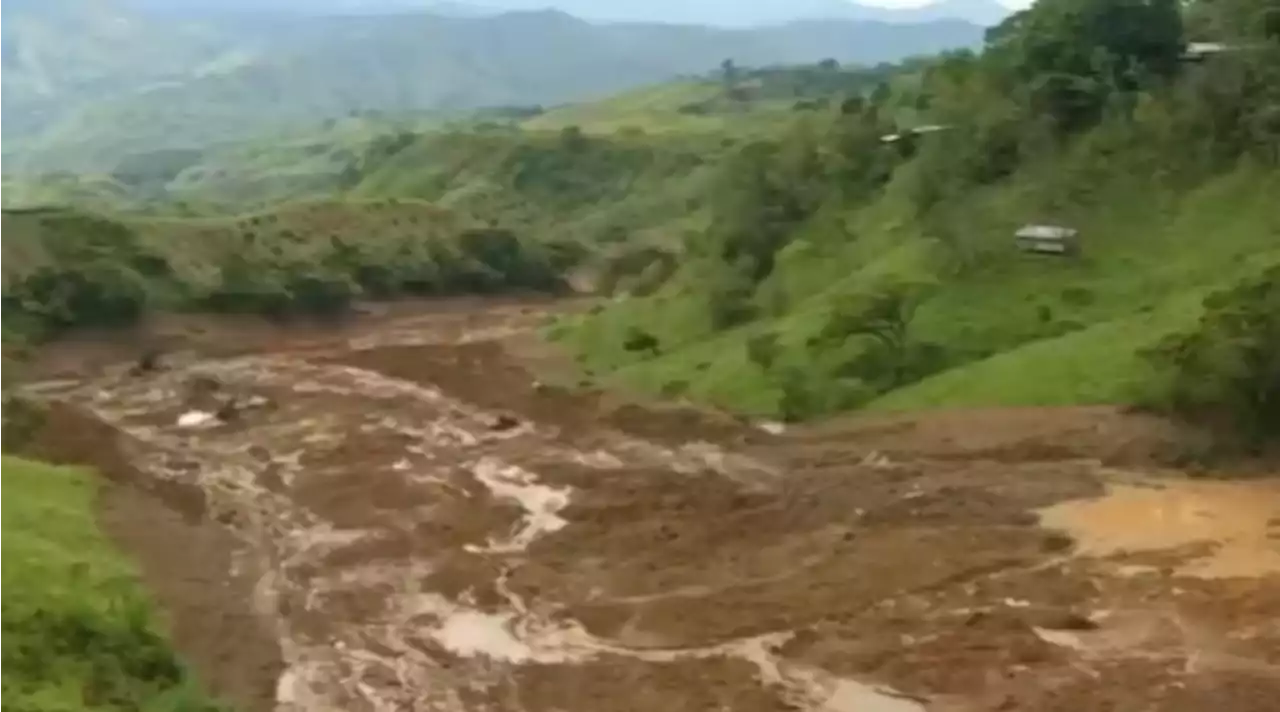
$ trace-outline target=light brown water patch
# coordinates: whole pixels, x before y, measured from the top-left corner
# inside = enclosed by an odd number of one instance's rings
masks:
[[[1172,482],[1159,487],[1111,486],[1103,497],[1070,501],[1041,510],[1041,524],[1047,528],[1064,530],[1077,540],[1079,555],[1103,557],[1117,555],[1185,549],[1196,551],[1176,570],[1180,574],[1205,578],[1252,577],[1280,574],[1280,497],[1280,479],[1243,482]]]

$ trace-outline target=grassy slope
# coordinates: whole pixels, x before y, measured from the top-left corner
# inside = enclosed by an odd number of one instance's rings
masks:
[[[166,712],[210,710],[163,641],[129,561],[111,547],[95,526],[93,510],[94,484],[90,474],[82,470],[49,466],[9,456],[3,458],[3,483],[6,495],[3,506],[3,694],[5,710],[51,712],[75,711]]]
[[[1152,216],[1139,195],[1120,203],[1130,206],[1091,242],[1089,265],[1079,275],[1041,274],[1017,284],[1005,296],[1009,301],[1073,287],[1092,291],[1095,303],[1077,308],[1082,330],[1017,346],[980,361],[938,375],[883,397],[871,406],[878,408],[916,408],[940,405],[1123,402],[1134,397],[1146,370],[1135,354],[1171,332],[1190,326],[1200,314],[1200,302],[1207,294],[1280,261],[1280,219],[1269,197],[1280,190],[1280,175],[1244,169],[1211,181],[1179,199],[1165,217]],[[1001,314],[994,296],[965,309],[977,318],[999,319]]]
[[[428,240],[440,235],[450,235],[459,224],[449,212],[419,201],[355,200],[324,199],[282,203],[265,210],[215,217],[162,217],[99,213],[94,218],[129,228],[144,244],[166,258],[180,275],[200,281],[227,252],[243,250],[247,237],[254,250],[302,260],[308,251],[328,248],[331,236],[375,246],[382,241]],[[60,238],[64,217],[92,212],[60,208],[34,210],[4,211],[6,278],[17,276],[48,261],[47,241]]]
[[[690,133],[741,135],[766,131],[784,122],[791,114],[791,101],[754,102],[739,113],[716,113],[696,114],[680,112],[681,107],[713,99],[723,91],[721,84],[713,80],[687,80],[649,86],[625,92],[603,100],[560,107],[521,122],[521,127],[529,131],[559,130],[569,126],[577,126],[586,133],[604,135],[637,130],[649,133]]]
[[[387,122],[359,119],[347,119],[325,127],[294,128],[278,135],[208,150],[199,162],[184,169],[164,186],[168,196],[198,204],[204,202],[235,206],[267,206],[281,201],[332,194],[337,187],[343,170],[357,160],[372,140],[394,128]],[[426,130],[430,126],[425,122],[416,122],[411,125],[417,130]]]
[[[857,213],[839,216],[841,236],[814,227],[784,252],[779,269],[765,288],[786,296],[782,312],[730,332],[708,333],[696,303],[675,283],[649,299],[628,299],[561,330],[590,368],[646,389],[677,391],[748,411],[773,412],[780,393],[746,357],[746,340],[764,330],[779,333],[785,358],[807,370],[816,388],[838,383],[834,366],[804,353],[803,341],[823,328],[831,299],[893,274],[935,284],[933,296],[919,308],[912,326],[913,336],[973,356],[971,361],[881,397],[870,406],[882,409],[1010,404],[1127,402],[1134,397],[1144,372],[1135,352],[1160,337],[1193,321],[1203,294],[1280,258],[1280,219],[1268,197],[1280,191],[1280,175],[1244,168],[1185,192],[1162,191],[1140,178],[1118,177],[1101,192],[1107,199],[1069,210],[1065,220],[1083,229],[1085,252],[1080,260],[1028,257],[1014,251],[1010,235],[1019,224],[1036,218],[1040,196],[1018,180],[973,196],[951,227],[981,256],[978,266],[962,276],[937,274],[931,255],[937,247],[916,232],[892,185],[884,199]],[[632,326],[651,330],[663,344],[663,354],[654,360],[627,353],[621,345]]]
[[[283,203],[266,210],[221,217],[195,218],[152,218],[130,219],[129,223],[144,243],[165,256],[183,281],[198,285],[213,277],[210,267],[219,263],[232,251],[242,251],[272,262],[306,262],[329,251],[331,238],[342,239],[376,253],[403,245],[453,239],[458,224],[453,215],[432,205],[416,201],[374,201],[325,199]]]
[[[587,253],[606,261],[632,251],[650,248],[669,249],[687,229],[700,227],[705,217],[694,199],[701,195],[718,156],[726,150],[720,136],[684,133],[595,135],[585,130],[582,147],[566,151],[561,131],[523,131],[505,129],[476,132],[445,133],[425,136],[372,171],[355,191],[356,196],[389,196],[429,200],[458,213],[513,229],[521,236]]]
[[[286,316],[340,316],[354,299],[556,289],[561,283],[550,253],[506,230],[474,226],[454,213],[418,200],[333,200],[292,202],[259,212],[218,218],[165,218],[98,214],[68,209],[3,212],[5,325],[32,338],[45,338],[67,327],[125,325],[152,309],[187,309]]]
[[[573,243],[594,256],[587,270],[608,280],[641,278],[646,254],[676,252],[686,232],[704,230],[708,218],[702,202],[720,160],[742,142],[782,131],[807,114],[795,111],[789,76],[742,82],[747,100],[727,101],[720,81],[691,79],[639,88],[598,101],[558,107],[524,120],[496,127],[492,122],[455,126],[453,131],[425,135],[368,173],[355,192],[359,196],[426,199],[456,211],[516,229],[521,235],[551,242]],[[566,150],[565,132],[581,131],[582,146]],[[701,114],[681,111],[691,106],[706,106]]]

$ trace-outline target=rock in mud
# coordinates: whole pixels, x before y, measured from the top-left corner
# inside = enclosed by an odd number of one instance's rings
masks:
[[[1068,535],[1056,532],[1045,535],[1041,544],[1041,550],[1046,553],[1059,553],[1072,549],[1075,543],[1073,538]]]
[[[513,430],[521,425],[520,419],[513,415],[504,413],[496,415],[489,420],[488,426],[491,431],[502,432]]]
[[[232,422],[238,419],[241,412],[241,408],[239,400],[235,398],[231,398],[218,408],[215,415],[219,421],[226,423]]]
[[[163,353],[158,349],[149,349],[142,354],[134,365],[129,369],[129,375],[137,377],[163,369],[162,357]]]
[[[209,395],[220,391],[223,385],[220,380],[215,377],[207,375],[195,375],[187,383],[187,387],[189,396],[195,398]]]
[[[1087,631],[1099,629],[1099,624],[1087,616],[1074,612],[1057,612],[1046,616],[1039,627],[1050,630],[1073,631]]]

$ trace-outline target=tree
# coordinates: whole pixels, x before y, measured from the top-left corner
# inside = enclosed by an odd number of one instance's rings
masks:
[[[1026,87],[1030,100],[1057,120],[1063,130],[1074,131],[1096,121],[1110,91],[1134,91],[1155,80],[1172,76],[1179,70],[1184,37],[1179,0],[1041,0],[1030,8],[1014,14],[986,33],[989,62],[1000,73],[1006,76],[1010,86]]]
[[[898,386],[919,375],[916,354],[909,337],[909,329],[916,310],[923,301],[926,292],[921,285],[904,282],[892,282],[873,291],[848,297],[834,304],[825,326],[814,341],[814,345],[826,344],[831,346],[861,337],[869,342],[844,369],[844,375],[855,377],[881,391]],[[929,361],[936,360],[936,355],[929,353]]]
[[[1188,34],[1192,39],[1206,41],[1219,41],[1225,38],[1230,38],[1238,41],[1246,38],[1280,40],[1280,3],[1275,0],[1193,0],[1187,4],[1185,14]]]
[[[1254,442],[1280,435],[1280,268],[1280,263],[1233,288],[1210,295],[1204,302],[1204,312],[1197,327],[1185,333],[1175,334],[1143,354],[1163,380],[1162,392],[1157,395],[1166,407],[1190,417],[1207,417],[1210,421],[1230,425],[1234,433]]]
[[[738,69],[732,59],[726,57],[721,64],[721,79],[726,88],[732,88],[736,83],[738,79],[739,73]]]

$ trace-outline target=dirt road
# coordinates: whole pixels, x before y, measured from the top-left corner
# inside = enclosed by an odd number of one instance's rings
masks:
[[[1135,419],[1105,410],[962,414],[770,433],[732,418],[623,404],[602,394],[571,392],[536,382],[523,347],[541,308],[467,303],[457,308],[376,316],[342,333],[281,333],[243,328],[208,329],[162,371],[131,376],[118,345],[64,344],[42,358],[51,374],[29,391],[58,405],[42,440],[46,451],[97,464],[118,482],[104,501],[104,524],[141,559],[154,590],[172,614],[179,643],[214,687],[249,711],[378,710],[558,712],[709,711],[897,712],[1003,710],[1275,710],[1280,696],[1280,477],[1228,484],[1105,466],[1093,457],[1131,456],[1158,435]],[[211,416],[232,392],[241,407]]]

